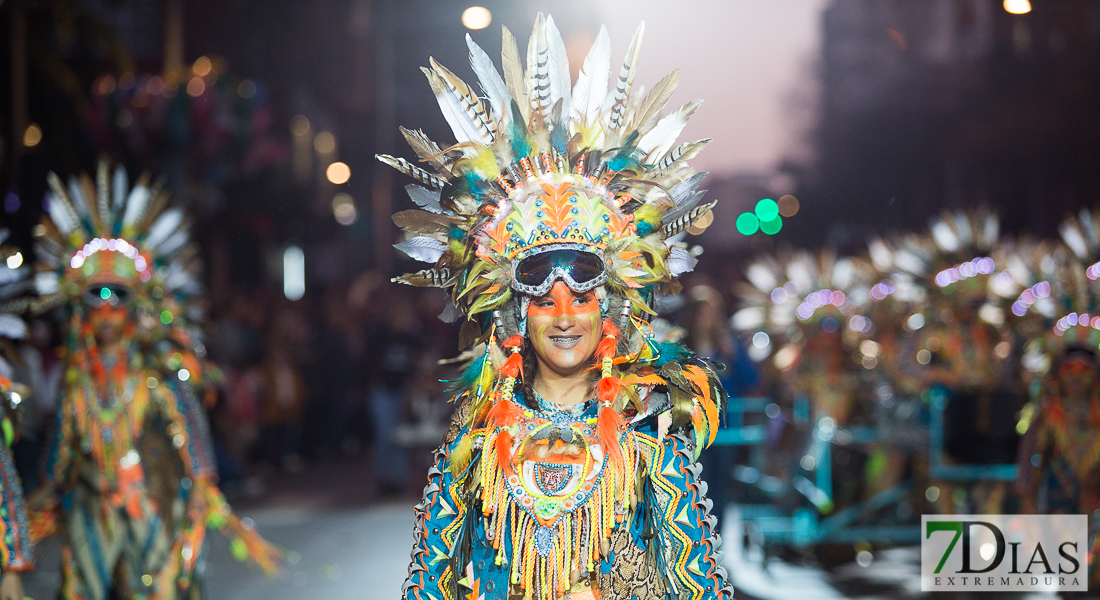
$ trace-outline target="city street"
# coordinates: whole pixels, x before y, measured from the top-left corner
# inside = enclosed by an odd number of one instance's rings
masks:
[[[215,533],[207,541],[207,597],[216,600],[397,600],[407,568],[412,539],[412,498],[398,501],[372,501],[369,496],[369,471],[364,464],[319,466],[295,475],[284,475],[268,486],[261,501],[241,504],[240,515],[251,517],[265,537],[288,551],[288,563],[281,577],[269,579],[254,567],[233,561],[226,541]],[[742,539],[735,507],[727,512],[725,539],[725,563],[733,577],[737,599],[782,600],[826,600],[845,598],[905,600],[934,597],[919,591],[919,554],[914,546],[876,552],[867,566],[852,562],[827,570],[815,565],[797,564],[772,557],[765,563],[759,546],[742,550],[732,541]],[[27,596],[41,600],[53,597],[59,581],[56,544],[48,543],[39,549],[40,569],[25,578]],[[1053,595],[1035,594],[1013,596],[1025,600],[1050,599]],[[972,596],[935,594],[936,600],[954,600]]]

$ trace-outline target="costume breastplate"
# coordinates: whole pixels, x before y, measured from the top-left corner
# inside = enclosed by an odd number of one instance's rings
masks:
[[[623,461],[608,462],[598,438],[596,408],[593,404],[576,414],[554,409],[537,411],[526,409],[514,425],[486,431],[481,459],[482,501],[488,535],[497,551],[497,565],[508,565],[511,583],[519,586],[534,598],[545,600],[565,595],[577,575],[593,573],[600,558],[600,545],[627,515],[637,461],[633,433],[624,431],[621,442]],[[507,449],[507,456],[500,456]]]
[[[595,436],[595,417],[583,412],[575,415],[556,411],[533,413],[519,422],[519,435],[514,442],[511,464],[513,473],[506,480],[513,501],[536,520],[538,526],[535,532],[535,548],[541,557],[548,556],[552,545],[552,529],[559,519],[584,505],[599,487],[604,464],[604,455]]]

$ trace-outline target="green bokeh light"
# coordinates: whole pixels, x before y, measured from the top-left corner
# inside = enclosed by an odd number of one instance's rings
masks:
[[[782,227],[782,217],[776,216],[775,218],[761,223],[760,228],[761,231],[768,235],[774,235],[780,231]]]
[[[173,316],[171,312],[167,310],[163,310],[160,317],[161,322],[166,325],[170,324],[173,320]]]
[[[100,296],[102,300],[106,300],[110,298],[111,294],[111,292],[109,288],[105,287],[102,287],[100,292]]]
[[[775,220],[779,215],[779,208],[777,203],[768,197],[759,201],[755,207],[755,213],[756,215],[762,223]]]
[[[752,213],[747,212],[741,214],[736,221],[736,229],[742,234],[747,236],[756,233],[760,227],[760,223],[758,217]]]

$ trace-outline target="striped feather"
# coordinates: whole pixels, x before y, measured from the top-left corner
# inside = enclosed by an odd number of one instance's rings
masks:
[[[550,60],[545,23],[545,18],[541,12],[537,16],[528,46],[526,80],[526,85],[529,95],[530,106],[533,112],[544,116],[548,114],[551,106]]]
[[[433,189],[442,189],[446,183],[444,179],[408,162],[408,161],[402,158],[384,154],[380,154],[375,157],[382,162],[413,178],[420,183],[425,185]]]
[[[443,115],[459,143],[469,142],[486,143],[485,133],[467,114],[462,100],[457,93],[451,91],[450,87],[444,78],[435,69],[420,68],[427,78]]]
[[[701,206],[698,206],[686,214],[663,226],[662,232],[666,238],[676,235],[689,227],[696,220],[707,213],[717,204],[716,200]]]
[[[689,160],[698,154],[711,141],[711,137],[693,142],[686,142],[674,148],[664,155],[653,167],[657,170],[662,171],[670,169],[679,161],[685,161]]]
[[[427,137],[422,130],[410,130],[400,126],[401,132],[407,142],[417,155],[443,175],[448,178],[452,176],[450,161],[438,145]]]
[[[481,143],[490,145],[495,136],[493,118],[491,108],[487,111],[480,98],[475,95],[466,83],[432,58],[430,58],[430,64],[446,85],[448,90],[455,98],[469,120],[477,129],[481,136]]]
[[[124,230],[134,227],[142,216],[151,197],[148,187],[148,176],[143,174],[130,192],[125,204],[125,210],[123,216],[122,224]]]
[[[571,74],[565,44],[552,16],[548,15],[545,21],[544,28],[548,53],[548,75],[550,83],[550,105],[554,106],[560,99],[564,108],[564,112],[567,117],[571,106]]]
[[[629,95],[635,76],[639,53],[639,48],[644,32],[644,20],[637,29],[633,37],[623,64],[620,70],[615,89],[609,92],[608,98],[604,106],[609,109],[607,125],[610,130],[617,130],[622,126],[629,99]]]

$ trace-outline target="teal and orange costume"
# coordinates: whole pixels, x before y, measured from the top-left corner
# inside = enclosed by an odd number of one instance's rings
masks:
[[[552,18],[538,15],[523,69],[514,37],[504,28],[503,78],[485,52],[468,37],[471,62],[485,97],[433,60],[424,71],[458,143],[443,149],[419,131],[401,129],[407,141],[433,172],[391,155],[378,158],[420,182],[406,189],[420,209],[400,212],[393,218],[407,235],[396,247],[433,267],[396,279],[412,285],[442,287],[452,295],[444,320],[462,320],[461,343],[471,361],[456,386],[455,413],[418,508],[412,564],[402,595],[415,600],[604,598],[625,600],[732,598],[697,453],[714,438],[725,396],[712,366],[681,346],[656,342],[649,321],[655,296],[679,291],[676,276],[691,269],[697,261],[680,240],[684,231],[714,207],[697,188],[705,173],[693,174],[686,164],[709,140],[675,144],[699,100],[661,116],[677,84],[678,71],[668,75],[636,103],[631,94],[643,29],[639,28],[611,87],[610,40],[602,28],[573,85],[563,42]],[[527,310],[533,298],[545,295],[558,280],[577,293],[595,292],[602,315],[602,332],[593,363],[596,397],[578,408],[555,405],[532,391],[534,361],[527,335]]]
[[[252,557],[267,572],[275,572],[280,553],[231,512],[216,484],[216,472],[200,392],[209,381],[202,344],[193,337],[194,325],[202,316],[192,301],[200,290],[197,279],[198,263],[182,210],[167,207],[167,195],[161,183],[150,186],[145,176],[131,188],[121,166],[112,173],[104,160],[95,177],[72,178],[67,185],[50,173],[49,214],[36,229],[39,261],[35,278],[38,311],[61,304],[69,316],[63,389],[56,413],[56,426],[48,454],[44,484],[31,498],[31,533],[36,540],[58,532],[62,539],[62,598],[104,600],[114,594],[152,599],[197,598],[202,596],[201,567],[206,529],[219,528],[228,535],[238,558]],[[105,306],[127,311],[119,343],[101,349],[89,315]]]

